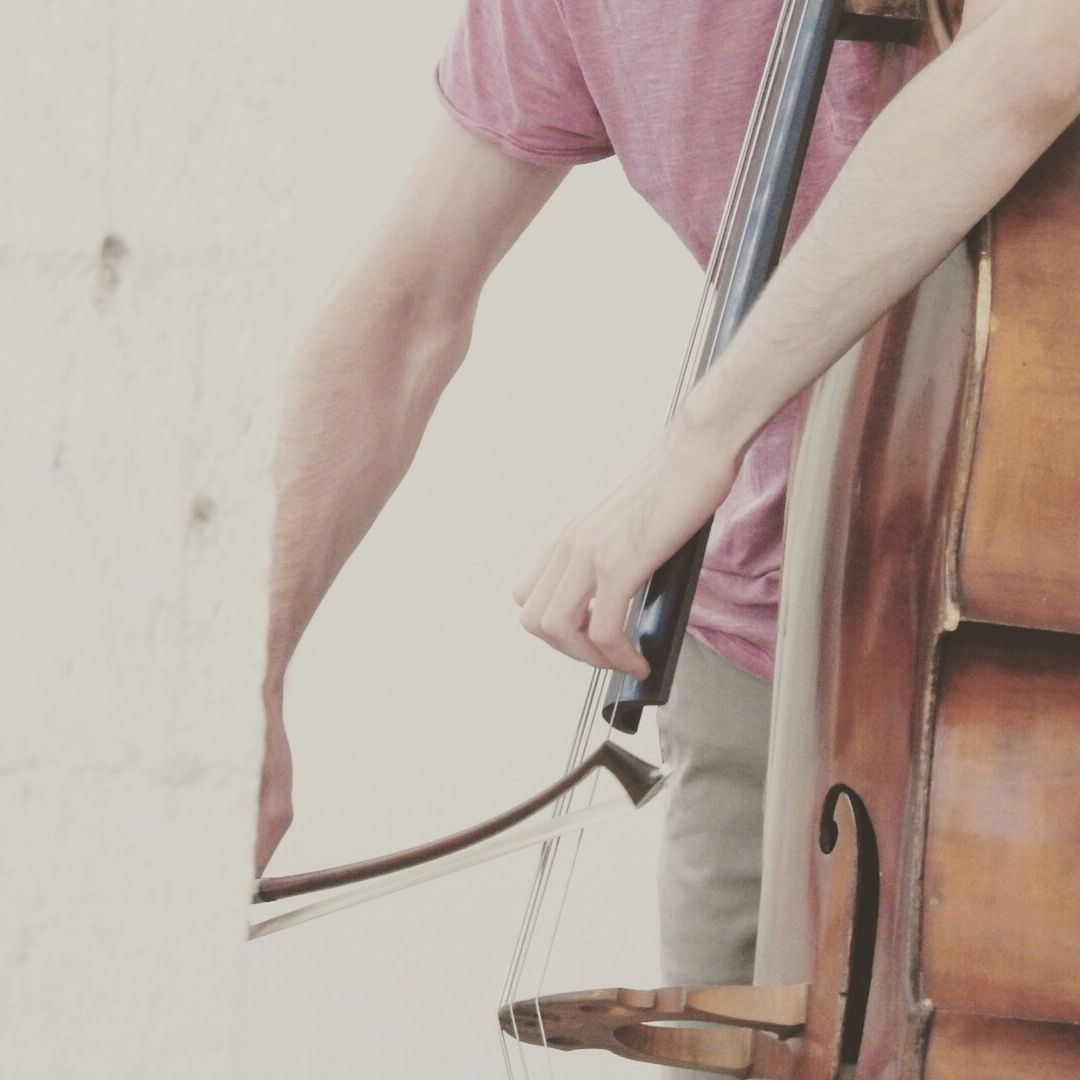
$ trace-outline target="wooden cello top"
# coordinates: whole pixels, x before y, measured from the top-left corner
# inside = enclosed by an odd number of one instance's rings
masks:
[[[990,255],[992,280],[984,359],[985,370],[957,569],[957,601],[961,618],[1080,633],[1080,303],[1080,125],[1074,125],[1009,197],[996,216]]]
[[[825,792],[841,782],[860,794],[877,837],[879,894],[858,1076],[962,1080],[993,1076],[1080,1076],[1080,668],[1080,303],[1080,123],[1067,132],[963,247],[818,385],[808,414],[789,501],[757,978],[762,983],[810,982],[812,1000],[831,989],[822,975],[827,951],[817,907],[823,875],[810,828]],[[800,1077],[823,1077],[832,1048],[822,1039],[803,1049]]]

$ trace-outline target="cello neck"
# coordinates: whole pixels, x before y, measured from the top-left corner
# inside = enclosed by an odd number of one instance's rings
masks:
[[[845,10],[844,0],[785,0],[708,266],[705,288],[671,408],[672,414],[724,351],[779,261],[829,61]],[[631,605],[632,640],[649,662],[652,673],[643,681],[624,674],[613,678],[603,715],[618,731],[636,732],[643,707],[664,704],[669,696],[710,529],[711,521],[656,571]]]

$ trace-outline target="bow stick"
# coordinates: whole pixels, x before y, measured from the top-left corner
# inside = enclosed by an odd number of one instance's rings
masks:
[[[599,769],[607,771],[617,780],[635,809],[644,805],[659,791],[669,770],[652,765],[607,740],[594,753],[573,770],[531,798],[497,816],[446,837],[391,854],[336,867],[299,874],[261,879],[257,881],[252,903],[262,903],[395,875],[393,882],[323,902],[256,925],[252,937],[273,931],[261,927],[280,929],[443,875],[609,818],[622,811],[620,807],[609,804],[562,816],[545,826],[525,830],[497,845],[485,844],[558,800]],[[419,873],[403,874],[430,863],[440,863]]]
[[[519,828],[428,864],[388,875],[366,883],[356,888],[252,924],[249,933],[249,939],[265,936],[420,884],[519,851],[536,844],[551,841],[571,832],[577,832],[641,808],[664,783],[661,777],[642,802],[628,804],[618,799],[555,817],[547,821]],[[667,767],[662,767],[663,775],[667,776]]]

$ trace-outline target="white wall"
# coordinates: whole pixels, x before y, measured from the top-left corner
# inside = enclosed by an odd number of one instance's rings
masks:
[[[296,756],[296,822],[270,869],[281,873],[358,858],[423,840],[494,813],[550,781],[560,772],[586,681],[586,670],[551,653],[520,630],[509,594],[513,583],[564,520],[614,480],[637,444],[636,427],[652,431],[662,418],[697,298],[700,273],[672,235],[628,187],[616,163],[578,169],[497,273],[483,302],[471,356],[441,404],[411,474],[319,612],[294,663],[286,703]],[[534,863],[527,854],[251,944],[246,1077],[270,1080],[298,1077],[428,1077],[463,1080],[502,1074],[493,1013]],[[299,17],[297,326],[307,320],[341,264],[357,252],[393,197],[438,112],[430,72],[457,15],[457,0],[382,4],[313,0]],[[547,990],[619,983],[653,985],[657,977],[653,867],[658,807],[585,840],[577,883]],[[644,1066],[569,1059],[561,1076],[649,1075]],[[641,753],[657,756],[647,738]]]
[[[256,775],[260,742],[260,694],[271,505],[268,468],[274,436],[288,301],[290,42],[284,0],[20,2],[0,6],[0,184],[0,561],[2,701],[0,740],[0,1075],[21,1080],[186,1080],[236,1075]]]

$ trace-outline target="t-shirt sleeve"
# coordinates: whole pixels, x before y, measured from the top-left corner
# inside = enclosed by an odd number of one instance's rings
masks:
[[[569,165],[597,160],[613,154],[608,135],[580,67],[558,0],[468,0],[454,34],[436,69],[436,89],[446,109],[461,126],[515,157],[538,164]]]

